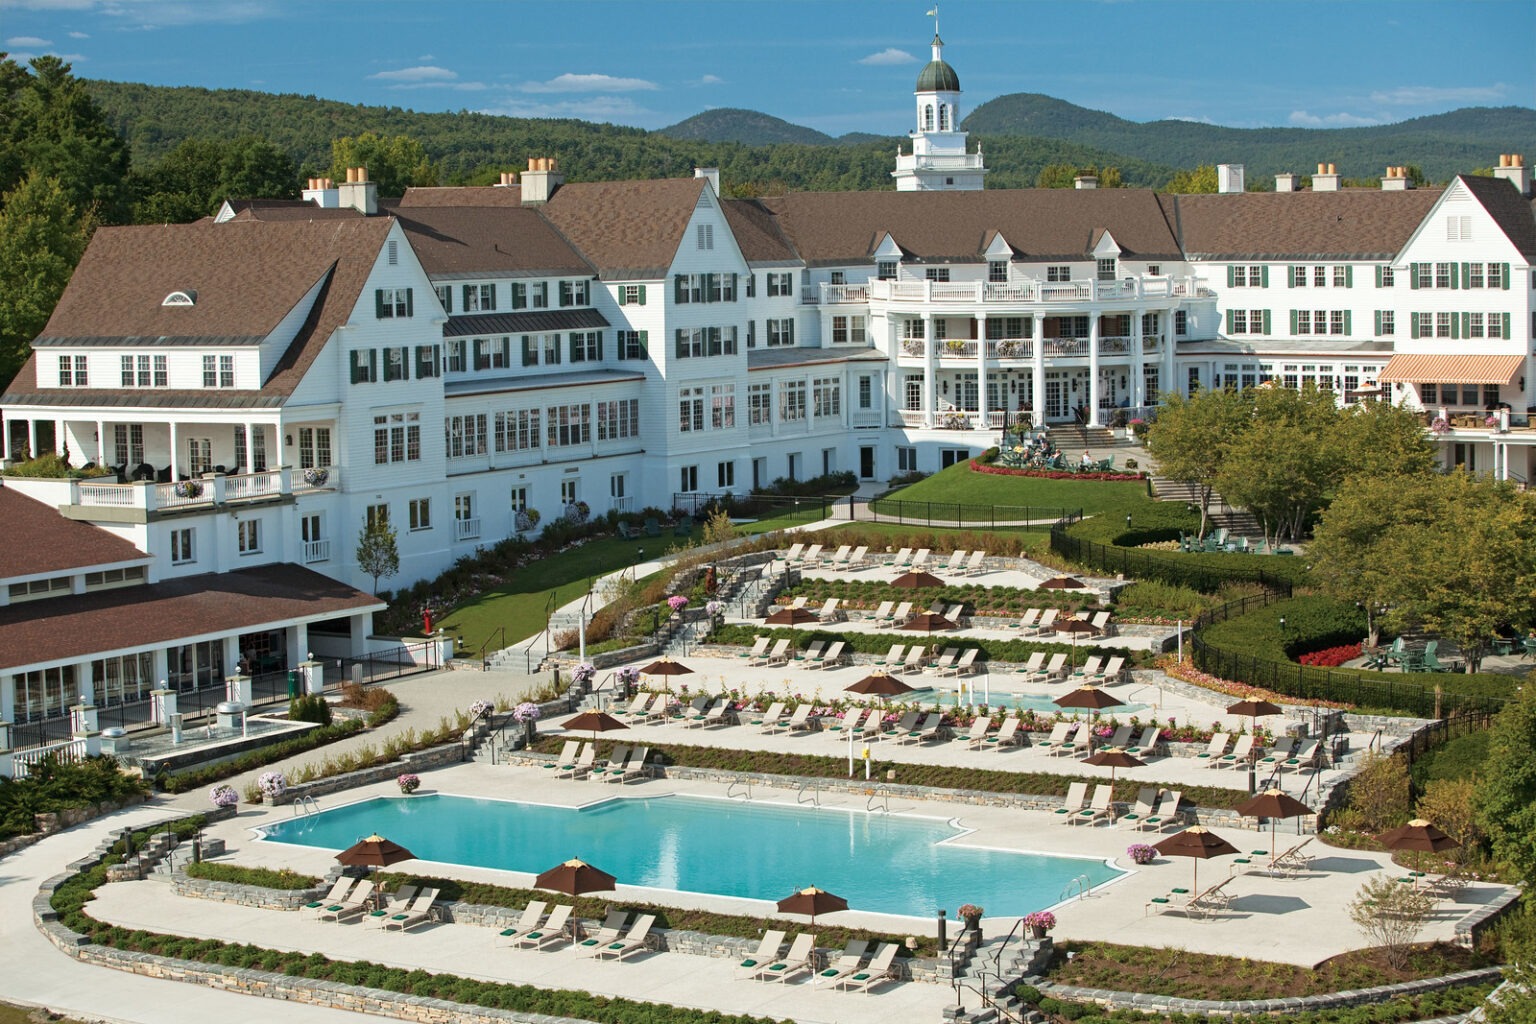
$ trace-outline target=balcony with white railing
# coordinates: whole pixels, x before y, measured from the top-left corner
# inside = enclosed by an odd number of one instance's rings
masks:
[[[318,539],[320,540],[306,541],[302,542],[302,556],[305,564],[310,564],[329,561],[331,544],[330,539]]]
[[[454,523],[455,541],[461,541],[478,538],[481,534],[481,521],[479,517],[469,517],[467,518],[455,518]]]
[[[1029,360],[1033,358],[1033,339],[997,339],[987,341],[987,353],[989,357],[1001,360]]]
[[[192,479],[170,482],[143,481],[126,483],[106,482],[100,479],[57,481],[39,481],[40,484],[57,483],[62,489],[55,504],[91,508],[135,510],[147,514],[155,512],[213,510],[227,506],[278,500],[293,494],[339,489],[340,468],[332,467],[302,471],[282,468],[237,475],[207,473]],[[18,488],[25,490],[25,485],[18,479]]]
[[[1043,343],[1043,352],[1048,357],[1085,357],[1089,355],[1090,345],[1090,338],[1044,338]]]
[[[325,466],[295,470],[292,474],[293,489],[297,492],[321,490],[339,490],[341,481],[341,466]]]
[[[1101,355],[1125,355],[1130,353],[1132,349],[1132,339],[1128,336],[1108,336],[1099,338],[1099,351]]]
[[[634,510],[634,500],[632,496],[624,496],[622,497],[611,497],[610,502],[611,510],[617,513],[628,513]]]
[[[1090,304],[1116,301],[1135,302],[1213,295],[1198,278],[1138,275],[1115,280],[1077,279],[1066,281],[1042,281],[1027,279],[1009,282],[941,282],[925,280],[875,280],[864,286],[842,286],[866,288],[868,300],[896,304],[986,305],[1019,308],[1039,305]],[[849,297],[841,301],[865,301]],[[839,286],[822,286],[827,290]]]
[[[845,304],[866,304],[869,300],[869,286],[865,284],[835,284],[823,283],[819,285],[821,303],[830,305]]]

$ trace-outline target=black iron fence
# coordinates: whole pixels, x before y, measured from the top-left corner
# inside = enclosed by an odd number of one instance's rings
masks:
[[[703,520],[718,510],[724,510],[730,517],[759,519],[787,518],[808,522],[813,522],[835,517],[851,519],[854,499],[847,495],[789,495],[765,493],[693,492],[676,492],[671,499],[673,509],[697,520]]]
[[[928,501],[913,501],[882,498],[867,502],[867,513],[859,518],[902,524],[919,524],[932,527],[957,525],[995,528],[1011,526],[1046,526],[1065,519],[1075,521],[1081,517],[1081,511],[1058,507],[975,504]]]
[[[1122,574],[1128,578],[1153,579],[1172,584],[1186,586],[1204,593],[1216,593],[1225,582],[1252,582],[1279,596],[1291,597],[1293,586],[1289,579],[1256,567],[1239,565],[1221,566],[1194,563],[1171,552],[1150,552],[1085,540],[1070,533],[1068,528],[1082,517],[1078,515],[1063,518],[1052,526],[1050,546],[1055,553],[1073,562],[1106,575]]]

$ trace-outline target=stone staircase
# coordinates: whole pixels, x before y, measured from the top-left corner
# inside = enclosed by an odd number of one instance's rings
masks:
[[[1013,991],[1022,979],[1042,974],[1053,954],[1053,945],[1049,938],[1021,941],[1016,937],[1011,940],[999,938],[981,944],[955,975],[956,981],[962,988],[985,997],[991,1005],[967,1014],[966,1020],[977,1022],[994,1021],[1036,1024],[1046,1018],[1013,995]]]
[[[1119,443],[1110,429],[1103,427],[1090,427],[1073,424],[1059,424],[1048,427],[1048,437],[1055,447],[1066,452],[1112,448]]]
[[[1230,506],[1219,493],[1213,492],[1210,505],[1210,517],[1213,528],[1225,527],[1228,531],[1237,536],[1258,537],[1263,535],[1262,525],[1250,512]],[[1199,488],[1193,484],[1169,480],[1155,475],[1151,478],[1155,500],[1199,505]]]

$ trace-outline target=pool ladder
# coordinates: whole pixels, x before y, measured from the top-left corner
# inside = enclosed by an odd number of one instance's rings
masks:
[[[797,804],[803,804],[808,802],[819,808],[820,804],[819,794],[822,787],[819,782],[812,780],[806,780],[801,783],[797,791],[796,800]],[[807,802],[806,795],[808,790],[810,798]]]
[[[890,814],[889,801],[889,791],[884,787],[875,787],[867,791],[866,811],[871,812],[877,809],[877,803],[884,814]]]
[[[745,801],[750,801],[752,797],[752,780],[748,777],[736,777],[728,786],[726,797],[730,799],[740,796]]]
[[[1075,895],[1077,899],[1081,900],[1086,898],[1093,886],[1092,882],[1088,875],[1084,874],[1075,877],[1062,890],[1058,898],[1058,903],[1067,901]]]
[[[316,798],[312,795],[305,794],[295,797],[291,804],[291,816],[299,816],[318,815],[320,811]]]

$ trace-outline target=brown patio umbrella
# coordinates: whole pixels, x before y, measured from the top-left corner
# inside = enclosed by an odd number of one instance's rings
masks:
[[[1264,818],[1270,819],[1271,843],[1271,865],[1275,858],[1275,824],[1278,819],[1298,816],[1313,813],[1310,807],[1285,793],[1277,787],[1271,787],[1260,792],[1241,805],[1236,809],[1239,814],[1247,817]]]
[[[1111,766],[1111,788],[1113,788],[1116,769],[1120,767],[1132,768],[1145,766],[1145,763],[1124,749],[1117,747],[1109,747],[1096,752],[1085,759],[1082,763],[1097,766]]]
[[[1388,849],[1393,850],[1428,852],[1439,852],[1457,847],[1461,844],[1425,819],[1414,819],[1406,824],[1382,834],[1376,838]]]
[[[1057,576],[1042,582],[1037,589],[1048,590],[1089,589],[1087,584],[1075,578],[1066,576]]]
[[[1057,634],[1066,633],[1087,636],[1098,635],[1100,630],[1091,623],[1085,620],[1076,618],[1070,618],[1065,620],[1058,620],[1052,627]]]
[[[1198,860],[1238,853],[1237,849],[1228,842],[1201,826],[1194,826],[1154,844],[1155,849],[1168,856],[1187,857],[1194,859],[1194,873],[1191,889],[1192,895],[1198,895]]]
[[[905,631],[913,631],[930,633],[954,630],[958,628],[957,624],[940,614],[933,612],[924,612],[915,616],[899,628]]]
[[[1268,701],[1260,699],[1244,699],[1226,707],[1227,714],[1246,716],[1250,717],[1251,721],[1250,732],[1256,735],[1256,717],[1282,714],[1283,710],[1280,706]]]
[[[573,858],[538,875],[535,882],[536,887],[555,891],[578,897],[586,893],[614,890],[616,883],[615,877],[586,863],[578,858]]]
[[[814,612],[806,608],[784,607],[776,610],[765,618],[765,624],[776,625],[795,625],[819,621],[819,616]]]
[[[798,891],[790,896],[778,901],[777,908],[779,912],[788,914],[809,915],[813,925],[818,914],[824,914],[848,909],[847,901],[843,898],[812,886]]]
[[[904,573],[895,578],[890,585],[897,588],[908,589],[935,588],[944,586],[944,582],[936,576],[921,570],[912,570]]]
[[[628,729],[627,725],[605,712],[593,710],[589,710],[580,713],[562,723],[562,728],[568,731],[592,731],[594,745],[597,733]]]
[[[379,868],[387,867],[400,862],[415,859],[415,855],[405,848],[376,833],[358,841],[347,849],[336,855],[336,860],[345,866]]]
[[[1098,686],[1087,684],[1054,700],[1055,705],[1066,708],[1081,708],[1096,711],[1111,707],[1123,706],[1123,702]]]
[[[885,697],[899,695],[913,691],[914,687],[882,670],[877,670],[845,688],[845,692],[855,693]]]
[[[663,657],[641,669],[641,674],[650,675],[671,675],[692,674],[694,670],[667,657]]]

